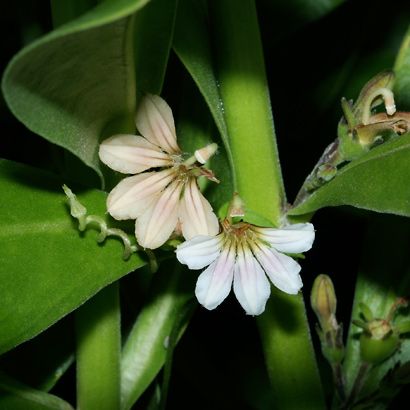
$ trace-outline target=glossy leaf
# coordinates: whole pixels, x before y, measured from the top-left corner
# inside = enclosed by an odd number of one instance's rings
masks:
[[[102,179],[102,173],[98,157],[98,147],[99,141],[111,124],[115,129],[134,130],[132,119],[135,109],[135,92],[133,55],[130,41],[133,35],[133,21],[132,14],[144,6],[149,0],[122,0],[116,2],[104,1],[78,18],[62,26],[23,49],[10,62],[4,74],[2,86],[6,101],[14,115],[30,129],[50,141],[67,149],[96,171]]]
[[[14,380],[5,374],[0,372],[0,409],[11,410],[73,410],[73,408],[70,404],[59,398],[53,395],[42,392],[28,387]]]
[[[0,258],[2,262],[0,269],[0,293],[2,297],[0,308],[0,352],[4,352],[39,333],[70,312],[107,285],[144,264],[144,260],[134,253],[126,263],[122,259],[122,243],[108,238],[100,247],[96,242],[97,232],[90,230],[83,235],[78,232],[76,223],[70,216],[65,197],[61,189],[61,181],[45,172],[7,161],[0,161],[0,189],[2,196],[0,207],[0,218],[2,222],[2,229],[0,237]],[[93,190],[82,193],[79,197],[91,214],[104,215],[106,194]]]
[[[335,178],[315,191],[305,200],[289,211],[289,215],[300,215],[310,213],[326,206],[350,205],[356,207],[375,211],[400,215],[410,216],[410,186],[407,182],[410,177],[410,162],[408,161],[410,153],[410,134],[406,134],[376,147],[358,159],[345,166],[339,171]]]
[[[175,270],[172,265],[167,264],[170,269],[165,268],[156,273],[148,298],[124,345],[122,358],[121,377],[121,408],[129,410],[153,380],[164,364],[167,356],[167,348],[172,331],[177,320],[187,303],[193,296],[194,282],[194,273],[182,269],[179,265]]]

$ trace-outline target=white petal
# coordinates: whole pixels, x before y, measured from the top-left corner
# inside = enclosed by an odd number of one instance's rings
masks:
[[[172,170],[166,170],[158,172],[150,172],[137,175],[123,179],[111,192],[107,199],[107,207],[108,211],[114,218],[119,220],[128,219],[135,219],[144,213],[159,196],[161,192],[172,180],[174,177]]]
[[[248,315],[259,315],[265,310],[265,306],[270,294],[270,284],[264,272],[257,261],[249,250],[239,249],[234,270],[234,279],[233,286],[234,292],[239,302]]]
[[[186,185],[182,200],[181,199],[180,218],[182,229],[182,233],[185,239],[190,239],[196,236],[201,235],[216,236],[219,231],[219,225],[218,220],[213,211],[211,206],[201,193],[197,185],[196,178],[191,178]]]
[[[177,258],[179,262],[186,265],[191,269],[201,269],[214,261],[220,253],[222,242],[221,234],[216,237],[206,236],[197,236],[192,239],[181,244],[177,247],[176,252]]]
[[[315,236],[314,226],[310,223],[301,223],[299,224],[290,225],[280,229],[255,227],[254,229],[260,238],[266,241],[279,252],[296,253],[308,251],[312,246]]]
[[[154,249],[163,245],[170,236],[175,228],[178,220],[178,215],[179,199],[182,187],[181,183],[176,181],[166,188],[156,202],[141,215],[136,221],[136,227],[135,232],[138,243],[145,248]]]
[[[196,286],[195,293],[198,300],[204,307],[210,310],[215,308],[226,298],[230,291],[232,284],[235,259],[235,251],[231,248],[224,248],[220,255],[206,270],[202,272],[198,279]]]
[[[142,100],[138,108],[136,116],[136,126],[140,133],[150,142],[157,145],[170,154],[180,152],[176,139],[176,135],[174,121],[171,109],[165,101],[159,96],[148,94]]]
[[[281,290],[290,294],[297,294],[303,285],[299,273],[301,269],[299,264],[289,256],[282,254],[271,248],[270,249],[263,245],[258,247],[254,246],[252,249],[257,259],[274,285]]]
[[[102,142],[99,149],[100,160],[112,169],[123,173],[134,174],[142,172],[150,168],[168,166],[172,165],[172,159],[169,154],[162,152],[158,146],[152,144],[144,138],[140,136],[120,134],[110,137]]]

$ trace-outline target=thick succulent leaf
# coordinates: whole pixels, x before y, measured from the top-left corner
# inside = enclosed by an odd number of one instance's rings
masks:
[[[68,403],[56,396],[39,391],[26,386],[20,383],[3,373],[0,373],[0,409],[11,410],[73,410],[73,407]]]
[[[406,134],[376,147],[361,157],[342,168],[332,180],[315,191],[302,202],[289,211],[289,215],[303,215],[327,206],[349,205],[379,212],[410,216],[410,186],[408,182],[410,178],[410,134]]]
[[[98,145],[101,137],[111,125],[118,129],[133,130],[132,119],[135,108],[134,64],[131,43],[133,32],[133,21],[132,14],[145,5],[149,0],[122,0],[116,2],[104,1],[75,20],[65,24],[21,50],[10,62],[4,74],[2,85],[6,101],[14,115],[30,129],[50,141],[67,149],[102,176],[98,155]]]
[[[153,380],[165,363],[167,356],[167,349],[174,326],[180,322],[180,316],[184,314],[187,302],[193,297],[194,283],[195,277],[192,272],[182,269],[180,265],[175,269],[173,264],[167,266],[155,275],[147,300],[125,343],[123,350],[121,372],[121,408],[129,410]]]
[[[0,207],[0,218],[2,225],[0,240],[0,258],[2,262],[0,269],[0,293],[2,297],[0,308],[0,352],[4,352],[36,335],[73,310],[105,286],[146,263],[135,253],[126,263],[122,259],[122,243],[109,238],[101,247],[96,242],[97,232],[90,230],[83,235],[78,232],[76,222],[71,218],[61,186],[61,182],[49,174],[32,168],[7,161],[0,161],[0,189],[2,196]],[[106,211],[105,202],[106,196],[103,192],[92,190],[79,195],[79,199],[88,209],[91,214],[104,215]]]

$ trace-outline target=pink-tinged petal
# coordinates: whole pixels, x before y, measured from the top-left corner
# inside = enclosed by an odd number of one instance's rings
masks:
[[[180,153],[180,150],[177,144],[175,127],[172,112],[167,103],[159,96],[148,94],[142,100],[138,108],[136,116],[136,126],[140,133],[150,142],[162,148],[166,152],[171,154]]]
[[[173,161],[169,154],[163,153],[158,146],[152,144],[144,138],[140,136],[120,134],[110,137],[102,142],[99,149],[99,156],[102,162],[112,169],[122,173],[131,174],[139,173],[151,168],[168,166],[172,165]]]
[[[299,264],[289,256],[279,253],[275,249],[267,247],[263,245],[253,246],[252,250],[254,253],[257,259],[274,285],[281,290],[290,294],[297,294],[303,285],[299,273],[301,269]]]
[[[195,293],[199,303],[209,310],[216,308],[227,296],[229,294],[232,284],[235,259],[235,250],[231,247],[229,248],[224,248],[219,256],[206,270],[202,272],[198,279],[196,286]]]
[[[177,258],[179,262],[186,265],[191,269],[201,269],[210,264],[219,256],[222,244],[222,238],[220,234],[216,237],[206,236],[197,236],[192,239],[181,244],[177,247],[176,252]]]
[[[268,243],[279,252],[292,253],[296,253],[308,251],[312,246],[315,236],[314,226],[310,223],[300,223],[298,224],[290,225],[280,229],[255,227],[253,231],[257,232],[259,237]]]
[[[191,178],[186,185],[182,200],[181,199],[180,216],[182,231],[182,233],[185,239],[190,239],[196,236],[201,235],[216,236],[219,231],[219,225],[218,220],[209,203],[200,192],[195,178]]]
[[[168,170],[157,172],[150,172],[141,174],[123,179],[111,192],[107,199],[107,208],[109,213],[116,219],[120,220],[137,218],[145,212],[159,196],[164,188],[171,182],[174,177],[173,171]]]
[[[216,143],[212,143],[194,152],[194,155],[196,159],[199,163],[204,164],[217,152],[218,146]]]
[[[165,189],[157,201],[144,212],[136,221],[136,225],[135,234],[138,242],[143,248],[155,249],[164,244],[170,236],[177,225],[178,217],[178,211],[180,194],[182,189],[182,184],[176,181],[175,181]]]
[[[234,279],[233,286],[234,292],[239,302],[248,315],[259,315],[265,310],[265,306],[270,294],[270,284],[264,272],[259,264],[250,251],[242,248],[238,250],[238,254],[234,270]]]

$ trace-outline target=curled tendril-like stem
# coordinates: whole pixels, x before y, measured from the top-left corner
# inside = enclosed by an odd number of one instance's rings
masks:
[[[104,242],[108,236],[121,238],[124,246],[123,257],[124,261],[130,259],[131,254],[143,249],[136,244],[132,244],[127,234],[119,228],[109,228],[104,219],[99,216],[93,215],[87,215],[87,209],[78,200],[75,194],[65,185],[63,185],[63,189],[69,201],[71,215],[78,220],[78,229],[82,232],[86,230],[89,225],[93,225],[99,228],[100,232],[97,239],[98,244]],[[151,270],[153,272],[157,271],[158,265],[155,255],[151,250],[144,250],[148,257]]]

